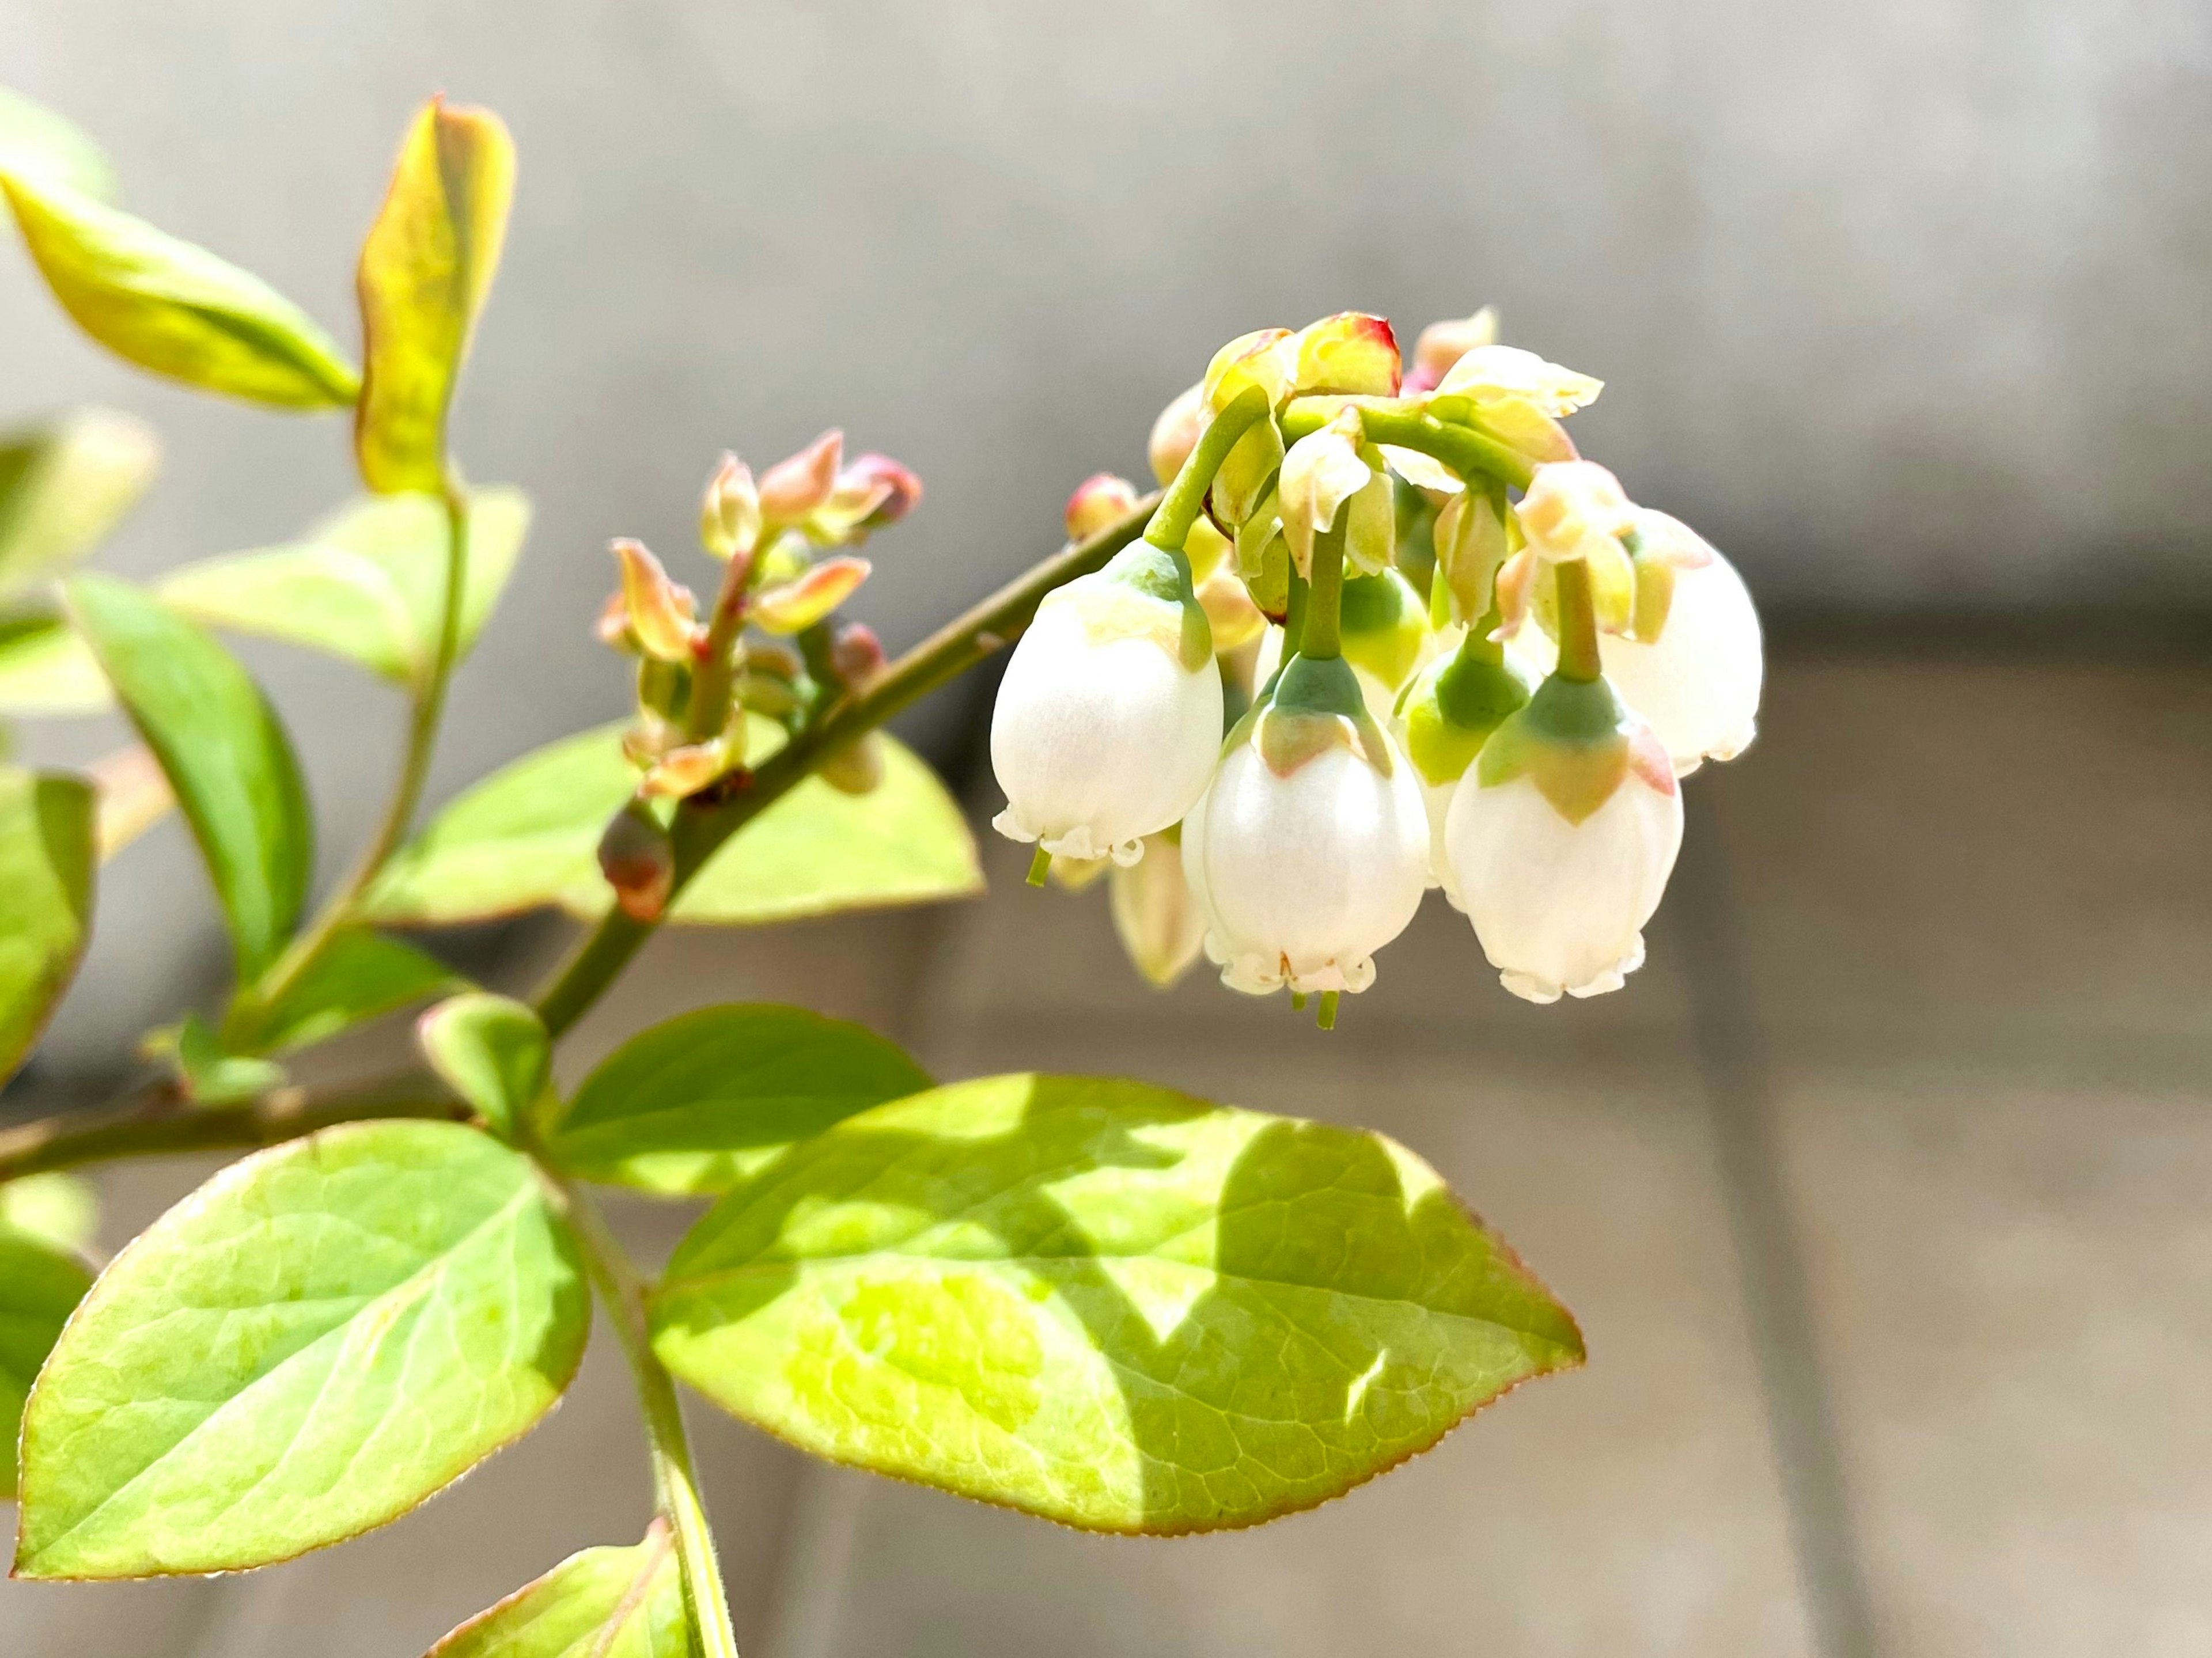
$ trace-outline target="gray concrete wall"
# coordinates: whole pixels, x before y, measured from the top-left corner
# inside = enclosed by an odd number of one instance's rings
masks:
[[[899,643],[1052,543],[1067,487],[1101,465],[1137,471],[1149,417],[1231,333],[1353,306],[1408,325],[1498,301],[1511,337],[1613,383],[1577,430],[1638,495],[1705,526],[1771,602],[1883,608],[2212,598],[2200,492],[2212,389],[2212,14],[2197,0],[1556,0],[1552,3],[905,4],[263,0],[0,0],[0,76],[97,131],[138,211],[263,273],[349,337],[350,259],[410,107],[433,88],[500,108],[520,138],[523,168],[514,234],[458,425],[471,473],[526,484],[543,508],[524,575],[469,672],[465,717],[441,753],[433,793],[619,706],[621,674],[583,639],[617,532],[685,553],[695,489],[720,447],[770,459],[833,422],[920,467],[930,500],[883,554],[864,605]],[[0,252],[0,417],[88,398],[145,411],[171,442],[169,473],[108,561],[133,571],[289,534],[349,487],[342,429],[193,400],[108,363],[58,318],[20,258]],[[254,654],[292,710],[339,847],[360,833],[397,735],[392,711],[339,667],[271,651]],[[180,847],[117,873],[166,920],[204,912]]]

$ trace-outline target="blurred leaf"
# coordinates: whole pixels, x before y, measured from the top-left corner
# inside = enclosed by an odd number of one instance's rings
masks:
[[[1129,1081],[1012,1076],[957,1084],[861,1113],[795,1146],[718,1204],[678,1248],[652,1309],[655,1350],[677,1375],[726,1408],[812,1453],[1099,1530],[1162,1533],[1244,1526],[1324,1501],[1427,1448],[1466,1416],[1524,1379],[1580,1362],[1583,1344],[1571,1318],[1413,1155],[1378,1135],[1221,1108]]]
[[[504,125],[488,110],[445,106],[434,99],[420,112],[404,139],[385,203],[362,248],[358,278],[366,364],[356,425],[356,453],[363,481],[375,492],[437,491],[444,477],[445,419],[474,326],[498,265],[514,188],[514,147]]]
[[[105,675],[88,647],[62,618],[47,615],[29,615],[0,620],[0,714],[33,716],[82,715],[105,712],[114,701]]]
[[[896,1045],[860,1026],[790,1006],[729,1005],[695,1010],[638,1034],[606,1058],[581,1085],[550,1135],[547,1152],[558,1167],[586,1178],[672,1196],[724,1192],[751,1175],[786,1147],[863,1109],[928,1089],[933,1080]]]
[[[73,622],[91,645],[131,721],[158,758],[204,854],[231,931],[240,982],[251,982],[281,950],[305,903],[314,847],[311,812],[290,742],[260,689],[215,641],[153,596],[112,576],[85,573],[65,584]]]
[[[253,1053],[282,1053],[319,1043],[350,1028],[460,987],[466,983],[441,963],[413,946],[362,927],[338,931],[300,976],[272,1005],[240,1005],[226,1023],[226,1036],[238,1050]]]
[[[441,500],[411,494],[357,500],[289,546],[226,555],[186,565],[161,579],[158,591],[175,607],[214,625],[271,637],[353,660],[402,685],[427,674],[435,657],[443,607],[448,525]],[[489,618],[520,554],[532,514],[527,496],[510,487],[472,490],[459,649],[464,656]]]
[[[15,1073],[74,974],[91,925],[94,868],[94,792],[79,779],[0,767],[0,1081]]]
[[[433,1648],[427,1658],[690,1658],[691,1650],[683,1600],[679,1566],[665,1522],[655,1520],[643,1543],[629,1547],[596,1547],[572,1556],[544,1576],[453,1631]]]
[[[110,165],[92,139],[72,123],[16,93],[0,87],[0,172],[50,182],[102,200],[113,200],[118,191]]]
[[[417,1038],[433,1071],[500,1134],[512,1135],[547,1088],[550,1075],[550,1038],[535,1011],[527,1004],[490,993],[468,993],[448,999],[423,1017]]]
[[[475,1130],[449,1122],[395,1121],[348,1124],[264,1151],[230,1166],[156,1223],[111,1264],[60,1340],[25,1412],[18,1576],[108,1578],[242,1569],[284,1559],[374,1527],[407,1511],[537,1423],[573,1377],[588,1329],[588,1300],[574,1248],[529,1162]]]
[[[0,1184],[0,1232],[25,1237],[69,1254],[82,1254],[91,1247],[96,1232],[99,1208],[96,1195],[83,1181],[64,1173],[48,1173],[22,1177]]]
[[[159,469],[160,445],[151,428],[133,416],[89,408],[73,412],[43,425],[0,434],[0,600],[11,600],[35,584],[59,574],[94,546],[138,501]]]
[[[134,744],[100,758],[88,770],[97,791],[96,838],[99,861],[103,865],[167,816],[175,805],[175,797],[152,751],[141,744]]]
[[[335,343],[307,314],[261,280],[208,252],[61,185],[19,172],[0,172],[0,183],[35,262],[63,307],[93,338],[139,367],[206,390],[275,406],[309,410],[351,404],[358,391],[358,377]]]
[[[884,738],[883,782],[866,796],[843,795],[816,778],[804,781],[726,842],[676,902],[670,920],[699,925],[750,925],[853,909],[944,901],[980,892],[983,884],[973,841],[957,805],[926,763],[894,740]],[[597,919],[613,902],[596,856],[605,823],[632,795],[639,774],[621,754],[619,724],[580,733],[524,756],[454,800],[386,869],[365,901],[368,918],[393,924],[435,925],[479,920],[555,904],[583,919]],[[781,728],[755,716],[749,762],[757,764],[781,740]]]
[[[12,1497],[16,1491],[18,1427],[29,1389],[67,1320],[92,1282],[92,1274],[79,1259],[24,1233],[0,1228],[0,1499]]]
[[[190,1013],[173,1029],[166,1033],[167,1051],[185,1099],[196,1106],[212,1107],[240,1104],[258,1099],[283,1084],[286,1077],[282,1067],[267,1060],[232,1052],[211,1027],[196,1013]],[[157,1048],[162,1045],[158,1037],[149,1039],[146,1046]]]

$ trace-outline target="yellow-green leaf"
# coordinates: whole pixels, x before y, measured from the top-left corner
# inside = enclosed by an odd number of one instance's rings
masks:
[[[351,404],[358,391],[358,377],[334,341],[300,308],[258,278],[206,252],[62,185],[19,172],[0,172],[0,184],[36,264],[64,308],[93,338],[139,367],[209,391],[282,408],[312,410]]]
[[[1427,1448],[1473,1412],[1525,1380],[1580,1363],[1583,1346],[1571,1316],[1416,1156],[1379,1135],[1210,1104],[1133,1082],[1019,1075],[955,1084],[864,1111],[793,1145],[717,1204],[677,1249],[651,1307],[654,1349],[674,1373],[716,1402],[812,1453],[1092,1528],[1159,1533],[1247,1526],[1328,1499]]]
[[[90,137],[64,118],[4,88],[0,88],[0,170],[51,181],[103,201],[115,199],[116,183],[110,164]]]
[[[0,620],[0,714],[23,716],[73,716],[103,713],[113,701],[106,677],[88,647],[64,620],[51,615],[32,614]]]
[[[504,123],[488,110],[448,106],[435,99],[419,113],[407,134],[380,213],[362,248],[357,278],[366,362],[356,428],[356,454],[363,479],[374,491],[437,490],[442,480],[445,419],[473,327],[498,265],[514,186],[514,151]]]
[[[673,1540],[664,1521],[654,1520],[643,1543],[629,1547],[596,1547],[572,1556],[536,1581],[457,1628],[436,1644],[427,1658],[693,1658]]]
[[[437,652],[444,600],[448,524],[441,499],[410,493],[356,500],[289,545],[216,556],[185,566],[161,579],[158,591],[173,605],[213,625],[274,638],[352,659],[393,683],[406,684],[428,671]],[[457,656],[465,655],[491,614],[518,558],[531,519],[529,498],[512,487],[491,486],[472,490]]]
[[[151,428],[134,416],[99,408],[71,411],[46,424],[0,434],[0,600],[9,600],[35,584],[59,574],[95,545],[140,498],[158,469],[160,445]]]
[[[0,768],[0,1081],[14,1073],[72,978],[89,929],[95,861],[94,792],[79,779]]]
[[[16,1489],[16,1449],[19,1425],[26,1397],[67,1319],[91,1284],[92,1275],[76,1257],[27,1234],[0,1226],[0,1500],[14,1496]]]

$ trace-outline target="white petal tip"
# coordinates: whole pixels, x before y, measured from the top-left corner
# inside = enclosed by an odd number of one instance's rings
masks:
[[[1018,818],[1013,808],[1010,805],[992,819],[992,828],[1008,839],[1022,843],[1034,843],[1038,837],[1036,832],[1027,828]]]

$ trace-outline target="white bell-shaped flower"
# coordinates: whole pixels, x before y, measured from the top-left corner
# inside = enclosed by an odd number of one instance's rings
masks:
[[[1224,714],[1223,690],[1203,610],[1194,596],[1182,556],[1139,541],[1100,572],[1070,583],[1048,597],[1013,652],[998,695],[990,733],[993,770],[1009,802],[994,825],[1013,840],[1038,842],[1047,853],[1076,859],[1109,857],[1125,865],[1142,856],[1143,839],[1178,822],[1205,788],[1220,743]]]
[[[1455,908],[1461,905],[1445,844],[1445,815],[1461,780],[1498,726],[1527,703],[1539,679],[1518,659],[1515,650],[1474,630],[1461,630],[1452,649],[1436,657],[1415,677],[1399,700],[1392,727],[1422,787],[1430,829],[1430,884],[1441,885]]]
[[[1207,916],[1206,950],[1229,987],[1247,993],[1362,992],[1375,977],[1374,954],[1403,931],[1417,909],[1427,881],[1428,829],[1419,781],[1394,743],[1365,714],[1349,670],[1340,658],[1320,663],[1295,657],[1269,702],[1238,727],[1204,797],[1186,817],[1182,832],[1185,878]]]
[[[1650,728],[1622,707],[1604,682],[1579,683],[1553,677],[1524,709],[1501,726],[1457,786],[1446,816],[1445,841],[1452,881],[1484,950],[1508,991],[1540,1004],[1616,990],[1644,959],[1643,927],[1656,908],[1679,850],[1683,821],[1680,793],[1671,766]]]

